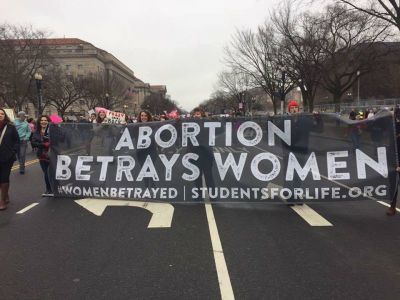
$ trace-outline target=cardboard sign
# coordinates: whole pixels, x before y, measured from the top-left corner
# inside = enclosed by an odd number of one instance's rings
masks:
[[[97,114],[101,111],[104,111],[106,115],[106,117],[103,123],[114,124],[124,124],[126,123],[125,119],[125,115],[124,113],[112,111],[101,107],[96,107],[95,110]]]
[[[4,110],[11,121],[12,122],[14,122],[15,118],[15,115],[13,109],[8,108],[4,108]]]

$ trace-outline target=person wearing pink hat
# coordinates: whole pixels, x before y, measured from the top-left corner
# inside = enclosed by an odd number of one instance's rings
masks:
[[[104,110],[99,110],[97,116],[96,120],[94,121],[93,122],[93,123],[97,123],[99,124],[103,123],[106,118],[106,111]]]

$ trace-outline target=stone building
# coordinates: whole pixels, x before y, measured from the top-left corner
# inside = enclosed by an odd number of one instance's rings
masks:
[[[51,39],[40,40],[40,44],[47,48],[52,60],[52,66],[60,69],[65,72],[67,76],[81,77],[92,76],[102,76],[106,85],[110,85],[111,81],[116,78],[120,84],[118,93],[123,99],[114,110],[123,111],[129,114],[137,114],[146,96],[150,95],[152,86],[136,77],[133,71],[127,66],[110,53],[97,47],[90,43],[77,38],[49,38]],[[66,113],[68,115],[82,115],[92,108],[85,107],[83,99],[69,108]],[[45,88],[46,80],[46,67],[41,72],[43,76],[43,98],[47,97]],[[36,111],[35,106],[31,103],[24,108],[28,110],[30,115],[35,115]],[[46,113],[54,112],[54,108],[48,106],[45,110]],[[153,88],[163,87],[166,91],[166,86],[154,86]],[[106,91],[103,96],[108,97],[109,92]]]
[[[369,71],[361,75],[344,94],[341,99],[341,103],[345,105],[364,106],[368,106],[378,104],[384,100],[394,99],[393,104],[400,103],[400,42],[386,42],[384,43],[377,43],[373,49],[376,51],[377,58],[371,65]],[[321,86],[317,90],[314,104],[322,106],[329,104],[333,104],[333,98],[332,94]]]
[[[120,92],[124,94],[124,101],[115,110],[124,111],[130,114],[135,114],[139,111],[140,106],[144,99],[150,92],[150,85],[137,78],[132,70],[110,53],[106,51],[96,47],[90,43],[79,39],[71,38],[65,38],[61,39],[47,39],[46,43],[50,50],[50,54],[56,62],[56,66],[63,68],[68,75],[77,76],[89,76],[95,74],[102,74],[105,78],[105,82],[110,82],[111,78],[115,77],[124,84]],[[71,109],[71,113],[75,114],[83,112],[82,105],[76,104]]]

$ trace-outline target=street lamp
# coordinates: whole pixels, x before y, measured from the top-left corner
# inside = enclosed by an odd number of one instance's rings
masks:
[[[42,87],[42,82],[43,78],[41,74],[39,73],[35,73],[34,77],[36,81],[37,92],[38,94],[38,118],[42,113],[42,91],[41,93]]]
[[[358,107],[360,107],[360,72],[358,69],[357,73],[358,81],[358,90],[357,95]]]
[[[105,100],[106,100],[105,104],[107,105],[105,105],[106,107],[104,108],[109,109],[109,105],[110,107],[109,102],[109,95],[107,92],[105,95]]]
[[[285,86],[286,72],[281,68],[282,75],[281,80],[281,87],[280,91],[281,103],[281,112],[282,116],[284,114],[284,110],[285,94]]]

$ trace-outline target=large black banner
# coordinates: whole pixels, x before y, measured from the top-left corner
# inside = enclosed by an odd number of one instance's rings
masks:
[[[302,114],[264,118],[244,118],[188,119],[121,125],[95,124],[67,124],[52,125],[50,129],[51,151],[51,169],[55,194],[60,197],[141,199],[171,202],[184,202],[209,200],[213,201],[256,202],[288,202],[343,201],[369,199],[390,200],[393,195],[396,184],[396,154],[393,119],[389,112],[384,111],[377,114],[371,119],[360,121],[351,121],[332,114]]]

